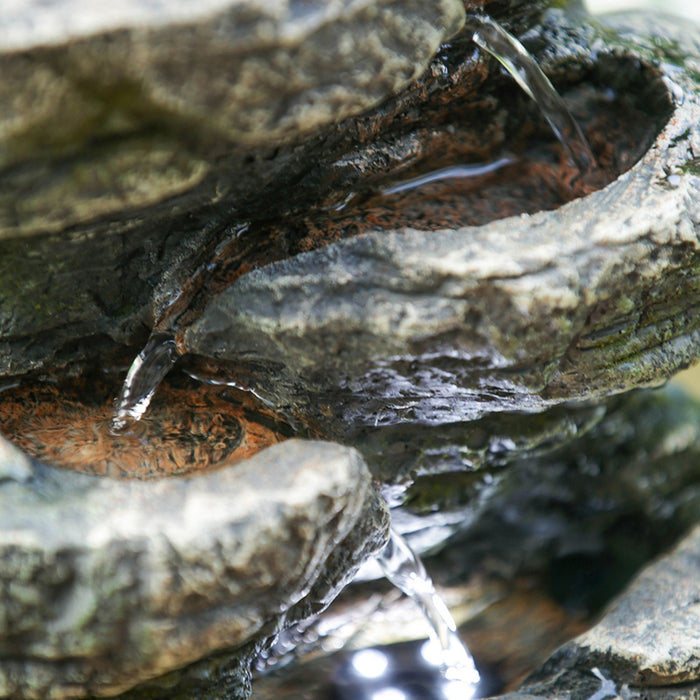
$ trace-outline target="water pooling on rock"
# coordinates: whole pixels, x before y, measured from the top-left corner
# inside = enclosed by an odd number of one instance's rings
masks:
[[[0,434],[9,437],[28,454],[46,464],[81,472],[119,479],[149,479],[191,475],[210,471],[239,462],[295,435],[292,427],[267,409],[249,393],[233,387],[222,387],[191,379],[181,372],[173,372],[164,382],[148,413],[138,421],[129,421],[115,431],[113,396],[123,372],[89,371],[78,377],[55,377],[22,381],[0,392]]]

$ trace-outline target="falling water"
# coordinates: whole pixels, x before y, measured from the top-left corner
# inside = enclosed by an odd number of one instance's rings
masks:
[[[441,668],[446,679],[464,686],[463,698],[473,697],[480,679],[480,675],[471,655],[458,636],[455,622],[445,604],[436,591],[433,583],[420,560],[402,536],[392,530],[388,544],[376,560],[387,579],[419,605],[429,624]]]
[[[469,15],[467,19],[468,26],[473,32],[472,40],[482,49],[498,60],[526,93],[535,101],[559,141],[582,173],[588,172],[596,166],[595,160],[585,136],[561,97],[536,62],[520,42],[491,18],[484,16]]]
[[[158,386],[180,356],[174,340],[171,336],[160,334],[154,334],[149,340],[146,345],[133,362],[125,379],[112,422],[112,431],[116,433],[123,432],[132,421],[138,421],[145,413]]]

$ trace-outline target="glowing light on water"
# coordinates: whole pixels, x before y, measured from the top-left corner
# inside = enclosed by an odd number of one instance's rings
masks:
[[[408,700],[406,693],[398,688],[392,687],[384,688],[375,692],[371,696],[371,700]]]
[[[459,637],[455,622],[443,600],[438,594],[422,563],[403,537],[392,531],[387,545],[377,560],[387,579],[419,605],[428,622],[433,646],[422,650],[425,659],[427,653],[431,664],[440,666],[445,679],[462,685],[464,699],[475,695],[480,676],[471,655]]]
[[[441,691],[444,697],[444,700],[471,700],[476,696],[475,686],[467,684],[461,681],[448,681],[442,686]]]
[[[357,652],[352,658],[352,665],[356,673],[365,678],[374,679],[379,678],[385,674],[389,665],[389,661],[387,655],[377,649],[368,648]]]

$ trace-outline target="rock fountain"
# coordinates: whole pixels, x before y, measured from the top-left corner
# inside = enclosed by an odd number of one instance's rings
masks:
[[[464,581],[475,572],[507,581],[537,571],[561,574],[563,561],[600,551],[624,519],[650,534],[647,560],[698,523],[698,409],[689,401],[629,390],[659,385],[700,354],[699,268],[700,32],[669,19],[635,15],[593,19],[579,3],[435,1],[280,3],[222,0],[149,6],[122,0],[107,13],[76,8],[67,0],[49,6],[25,1],[0,19],[3,107],[0,123],[0,433],[10,440],[0,443],[0,697],[247,697],[251,663],[284,630],[310,624],[387,540],[389,519],[418,552],[436,552],[435,571]],[[639,576],[598,625],[560,650],[528,678],[516,697],[592,697],[608,688],[660,699],[698,691],[697,557],[697,530]],[[475,14],[482,26],[497,20],[521,41],[558,89],[589,141],[596,167],[558,144],[537,106],[475,39]],[[130,363],[125,400],[112,412]],[[647,608],[632,626],[628,609]]]

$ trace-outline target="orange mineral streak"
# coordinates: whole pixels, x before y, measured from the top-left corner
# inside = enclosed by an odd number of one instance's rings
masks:
[[[113,401],[119,387],[119,377],[106,375],[46,382],[26,381],[20,386],[0,392],[0,433],[33,457],[48,465],[95,475],[129,479],[145,479],[190,475],[211,471],[247,458],[268,446],[282,441],[291,435],[289,427],[269,414],[248,394],[226,387],[215,387],[195,382],[177,373],[160,387],[147,415],[121,434],[113,434],[110,428],[114,408]]]

